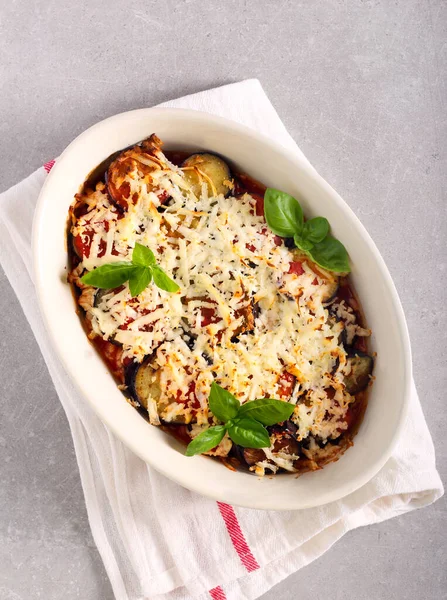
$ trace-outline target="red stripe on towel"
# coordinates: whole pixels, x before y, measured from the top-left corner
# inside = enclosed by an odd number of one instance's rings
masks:
[[[234,547],[241,561],[249,573],[258,569],[259,569],[259,565],[248,545],[242,531],[233,507],[225,503],[217,502],[218,507],[226,526]]]
[[[44,164],[44,168],[48,174],[50,172],[55,163],[55,160],[52,160]]]
[[[223,589],[219,586],[209,590],[210,597],[214,600],[227,600],[226,596],[223,590]]]

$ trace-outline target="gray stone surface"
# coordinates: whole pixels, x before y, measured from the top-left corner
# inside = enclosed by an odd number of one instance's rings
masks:
[[[437,451],[438,467],[445,480],[447,467],[447,430],[445,341],[446,320],[446,148],[447,128],[446,100],[447,6],[444,0],[420,0],[204,1],[81,0],[75,2],[17,0],[0,4],[0,173],[0,188],[4,190],[59,153],[83,129],[106,116],[248,77],[258,77],[288,128],[317,169],[336,188],[357,213],[377,243],[393,275],[407,315],[413,345],[415,377]],[[0,600],[57,599],[112,600],[112,592],[91,536],[68,426],[35,341],[5,277],[0,274],[0,336],[1,417],[0,428]],[[443,499],[433,506],[383,524],[351,532],[317,562],[290,577],[264,596],[264,600],[318,599],[347,600],[447,598],[445,522],[446,503]]]

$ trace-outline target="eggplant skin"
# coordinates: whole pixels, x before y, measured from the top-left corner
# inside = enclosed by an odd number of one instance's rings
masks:
[[[374,359],[369,355],[359,351],[356,352],[347,357],[351,365],[351,371],[344,381],[347,392],[353,396],[366,389],[370,381],[370,377],[372,373],[374,365]]]
[[[182,164],[184,172],[185,178],[191,186],[196,196],[200,197],[201,193],[201,186],[202,182],[208,182],[208,194],[214,197],[215,193],[227,196],[232,188],[231,179],[231,172],[226,162],[218,156],[210,153],[196,153],[187,158]],[[210,185],[211,180],[212,186]]]
[[[137,398],[134,385],[136,372],[141,365],[135,361],[133,361],[126,367],[125,378],[125,385],[127,386],[129,393],[133,399],[139,402]]]

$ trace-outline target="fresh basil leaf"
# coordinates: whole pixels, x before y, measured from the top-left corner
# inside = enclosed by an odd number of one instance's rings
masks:
[[[294,405],[293,405],[285,401],[267,398],[247,402],[241,406],[238,416],[243,417],[249,417],[261,423],[266,426],[272,425],[286,420],[290,418],[294,411]]]
[[[240,408],[240,402],[229,392],[214,382],[212,382],[209,398],[209,407],[214,416],[220,421],[225,422],[235,418]]]
[[[300,236],[299,234],[295,234],[294,239],[293,237],[296,247],[304,251],[310,250],[313,246],[313,242],[308,241],[307,239]]]
[[[194,455],[206,452],[217,446],[223,438],[226,430],[223,425],[217,425],[209,428],[201,433],[188,444],[185,455],[189,457]]]
[[[312,249],[307,252],[315,263],[325,269],[339,273],[349,273],[350,271],[349,259],[348,254],[343,244],[338,240],[328,235],[322,242],[314,245]]]
[[[142,266],[137,266],[130,276],[129,281],[129,286],[131,294],[133,298],[137,296],[149,285],[152,280],[152,273],[150,268]]]
[[[109,263],[96,268],[93,270],[85,274],[81,279],[84,284],[104,289],[110,289],[115,288],[126,282],[137,267],[131,263],[121,261],[119,262]]]
[[[268,432],[262,424],[248,417],[244,417],[236,420],[232,427],[228,429],[229,436],[234,443],[246,448],[259,448],[270,447],[271,444]]]
[[[156,264],[156,259],[154,254],[151,249],[137,242],[133,250],[132,257],[132,261],[135,265],[146,266],[152,266]]]
[[[305,222],[303,228],[301,235],[306,238],[306,240],[314,244],[321,242],[328,235],[329,231],[329,223],[327,219],[323,217],[315,217]]]
[[[180,289],[178,285],[170,278],[166,274],[157,264],[152,267],[152,272],[154,283],[161,289],[165,291],[173,293]]]
[[[272,188],[268,188],[265,193],[264,198],[264,212],[267,223],[272,232],[281,237],[293,237],[295,233],[300,233],[303,223],[303,213],[300,205],[296,199],[284,192]]]

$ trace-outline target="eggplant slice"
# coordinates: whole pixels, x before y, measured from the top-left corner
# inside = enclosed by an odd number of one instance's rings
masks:
[[[185,417],[185,415],[180,415],[166,422],[163,418],[163,414],[167,407],[176,402],[174,398],[162,398],[162,391],[157,372],[152,366],[153,355],[149,355],[141,364],[136,365],[129,375],[129,385],[130,391],[134,399],[143,407],[147,410],[151,421],[156,421],[155,415],[150,414],[153,404],[148,401],[152,400],[155,404],[158,416],[161,422],[168,424],[176,424],[174,425],[194,423],[195,417]]]
[[[374,364],[373,358],[369,355],[359,351],[357,351],[347,359],[349,360],[351,367],[351,371],[344,381],[348,394],[355,395],[366,389],[370,381],[370,377],[372,373]]]
[[[259,462],[266,460],[266,456],[262,449],[245,448],[239,447],[243,459],[248,466],[252,466]]]
[[[157,379],[155,376],[156,371],[152,367],[152,356],[148,356],[141,364],[136,366],[132,375],[130,383],[132,394],[137,401],[148,411],[148,400],[150,396],[158,406],[161,395],[161,388]]]
[[[208,153],[198,153],[190,156],[182,163],[182,168],[186,179],[191,186],[193,191],[196,196],[200,197],[202,182],[208,183],[208,195],[213,196],[222,194],[226,197],[232,188],[231,175],[230,169],[224,160],[216,155]]]

